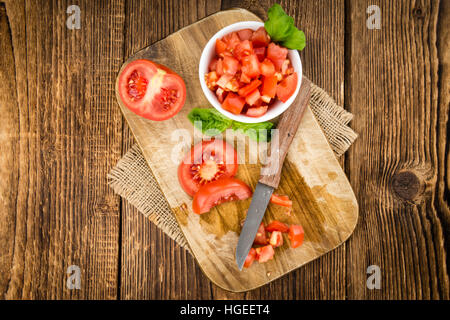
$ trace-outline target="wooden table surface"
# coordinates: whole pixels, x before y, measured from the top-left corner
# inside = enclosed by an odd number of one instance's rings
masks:
[[[202,273],[193,258],[111,190],[106,183],[106,174],[135,141],[115,101],[114,82],[117,71],[126,57],[177,30],[217,11],[233,7],[246,8],[262,17],[274,1],[164,1],[0,0],[0,113],[3,119],[0,131],[0,298],[11,299],[329,299],[449,299],[448,251],[450,240],[449,186],[450,182],[449,134],[450,74],[450,0],[362,0],[280,1],[306,35],[307,47],[301,54],[306,76],[325,89],[354,116],[351,126],[360,136],[340,161],[359,201],[360,217],[354,233],[346,243],[315,261],[264,287],[242,294],[230,294],[213,285]],[[381,11],[381,29],[368,29],[365,22],[371,14],[366,12],[369,5],[378,5]],[[81,271],[81,289],[67,289],[67,267],[78,265]],[[380,266],[381,289],[368,289],[366,269],[371,265]],[[81,29],[66,28],[69,5],[79,5]]]

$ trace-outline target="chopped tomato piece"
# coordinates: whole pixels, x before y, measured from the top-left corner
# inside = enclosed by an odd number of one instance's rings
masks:
[[[223,74],[219,79],[217,82],[217,85],[220,87],[224,89],[229,81],[233,78],[233,76],[229,74]]]
[[[279,231],[273,231],[270,237],[269,243],[275,248],[283,245],[283,240],[282,233]]]
[[[290,240],[292,249],[293,248],[296,248],[300,246],[303,242],[304,238],[304,231],[301,225],[291,225],[290,227],[288,236]]]
[[[260,70],[262,75],[266,77],[273,76],[275,73],[275,67],[273,63],[268,59],[265,59],[260,65]]]
[[[223,59],[218,59],[216,65],[216,69],[215,71],[217,72],[218,76],[222,76],[224,74],[223,69]]]
[[[283,62],[281,69],[281,73],[284,75],[288,74],[287,73],[288,68],[289,68],[290,61],[291,60],[287,59]]]
[[[270,76],[268,77],[264,77],[261,94],[264,96],[269,96],[267,97],[273,98],[276,96],[277,90],[277,80],[276,76]]]
[[[227,44],[223,41],[220,39],[216,39],[215,50],[217,55],[221,56],[227,49]]]
[[[266,233],[265,229],[264,224],[262,221],[257,231],[253,244],[258,245],[266,245],[267,243]]]
[[[250,105],[251,106],[255,105],[260,98],[260,93],[258,89],[253,90],[251,93],[247,95],[245,99],[246,103]],[[250,107],[249,111],[251,109]],[[248,116],[248,113],[247,114]]]
[[[241,82],[246,83],[250,83],[252,81],[250,77],[249,77],[244,73],[242,73],[240,79]]]
[[[266,95],[262,95],[261,98],[262,101],[268,104],[271,102],[271,97],[270,97]]]
[[[228,34],[223,37],[223,41],[227,44],[227,49],[229,52],[233,52],[233,51],[237,45],[241,41],[239,38],[239,37],[236,32],[231,32],[233,33]]]
[[[270,43],[267,49],[267,58],[271,60],[274,64],[277,71],[280,71],[282,67],[283,62],[286,60],[288,52],[288,48],[281,47],[272,42],[273,43]]]
[[[271,244],[258,248],[255,249],[258,258],[258,262],[261,263],[267,262],[269,260],[273,259],[274,253],[275,253],[273,248]]]
[[[239,61],[236,59],[230,56],[225,56],[223,60],[223,72],[227,74],[234,75],[238,71],[239,67]]]
[[[255,54],[252,54],[243,58],[242,59],[242,72],[247,74],[248,76],[253,78],[257,77],[260,73],[259,66],[260,62]]]
[[[233,92],[237,92],[239,90],[240,86],[240,85],[239,81],[235,78],[233,78],[226,84],[225,89]]]
[[[275,220],[274,220],[266,226],[266,230],[269,232],[280,231],[280,232],[287,233],[289,230],[289,226],[279,221]]]
[[[243,200],[251,197],[252,193],[250,187],[239,179],[226,177],[216,180],[206,184],[200,187],[194,196],[192,205],[194,213],[201,214],[208,212],[214,207],[222,203],[230,201]]]
[[[245,104],[245,99],[236,94],[232,92],[230,92],[222,104],[222,107],[226,110],[232,113],[236,114],[240,114]]]
[[[275,204],[286,207],[292,207],[292,202],[287,195],[284,195],[272,194],[270,201]]]
[[[249,29],[243,29],[239,31],[237,31],[239,37],[242,41],[246,40],[250,40],[251,39],[253,34],[253,30]]]
[[[241,42],[235,47],[234,54],[234,55],[237,59],[241,60],[245,57],[248,56],[253,53],[253,47],[252,43],[248,40],[245,40]]]
[[[266,47],[258,47],[253,49],[254,52],[258,58],[258,59],[260,62],[264,61],[266,52]]]
[[[247,116],[252,117],[260,117],[266,113],[268,109],[268,106],[266,105],[261,105],[263,106],[249,108],[246,113]],[[259,101],[261,101],[260,99]]]
[[[218,60],[217,58],[214,58],[209,65],[208,69],[210,70],[208,71],[216,71],[217,64]]]
[[[223,89],[219,87],[216,91],[216,95],[220,103],[222,103],[224,100],[226,96],[227,92]]]
[[[283,102],[285,102],[292,96],[296,89],[298,80],[297,74],[295,71],[293,74],[288,76],[279,83],[276,90],[277,97]]]
[[[244,97],[245,97],[248,95],[260,86],[261,82],[260,80],[253,80],[251,83],[246,86],[242,88],[238,91],[238,94]]]
[[[247,268],[249,268],[252,264],[255,259],[256,255],[256,250],[253,248],[251,248],[247,257],[244,263],[244,267]]]
[[[217,88],[217,83],[216,83],[218,79],[219,79],[217,73],[214,71],[212,71],[205,75],[205,81],[207,85],[208,88],[212,90],[215,90],[216,86]]]
[[[266,46],[269,44],[270,40],[270,38],[266,31],[264,27],[260,27],[254,32],[251,39],[255,47]]]

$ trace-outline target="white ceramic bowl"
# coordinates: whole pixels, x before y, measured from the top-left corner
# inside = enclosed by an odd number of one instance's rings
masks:
[[[216,39],[221,38],[227,34],[244,29],[250,29],[255,30],[265,25],[264,23],[255,21],[245,21],[229,25],[218,32],[208,41],[202,52],[199,64],[199,77],[202,89],[209,102],[221,113],[229,118],[240,122],[249,123],[256,123],[270,120],[278,116],[286,110],[292,103],[295,99],[300,89],[302,76],[302,66],[300,57],[297,50],[289,50],[288,55],[294,69],[297,72],[299,80],[294,94],[284,103],[278,100],[271,106],[266,114],[258,118],[254,118],[243,115],[236,115],[223,109],[214,92],[207,87],[204,76],[209,72],[208,67],[215,54],[215,47]]]

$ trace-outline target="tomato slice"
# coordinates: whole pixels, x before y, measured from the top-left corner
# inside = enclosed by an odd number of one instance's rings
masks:
[[[257,89],[256,89],[250,93],[250,94],[246,96],[245,100],[248,105],[252,106],[256,104],[260,99],[261,96],[259,90]],[[249,108],[252,109],[254,108]],[[248,116],[248,111],[247,114]]]
[[[238,167],[237,158],[237,154],[235,150],[231,145],[224,141],[219,139],[214,139],[209,141],[204,141],[195,145],[185,156],[178,168],[178,179],[181,186],[186,193],[192,196],[198,191],[201,186],[224,177],[232,177],[236,174]]]
[[[250,187],[239,179],[227,177],[228,178],[222,178],[211,182],[200,187],[194,197],[192,205],[193,207],[193,211],[198,214],[202,214],[210,211],[211,208],[224,202],[239,200],[243,200],[251,197],[252,193]]]
[[[268,77],[264,77],[263,82],[261,94],[268,97],[273,98],[276,96],[277,90],[277,81],[278,81],[276,76],[270,76]]]
[[[260,117],[267,113],[268,107],[267,105],[262,105],[264,106],[257,107],[253,107],[248,109],[246,113],[247,116],[252,117]]]
[[[260,70],[262,75],[266,77],[273,76],[275,73],[275,67],[273,63],[269,59],[265,59],[260,65]]]
[[[168,68],[148,60],[141,59],[130,62],[119,74],[118,83],[118,89],[121,100],[126,107],[138,115],[151,120],[160,121],[168,119],[177,114],[184,105],[186,97],[186,89],[185,84],[182,78],[174,72]]]
[[[222,107],[226,110],[232,113],[236,114],[240,114],[245,104],[245,99],[236,94],[232,92],[230,92],[227,96],[222,104]]]
[[[300,246],[303,242],[304,238],[304,231],[301,225],[291,225],[289,229],[289,233],[288,236],[290,240],[292,249],[293,248],[296,248]]]
[[[242,41],[246,40],[250,40],[251,39],[253,34],[253,30],[249,29],[243,29],[239,31],[237,31],[237,33],[239,37]]]
[[[286,207],[292,207],[292,202],[287,195],[284,195],[272,194],[270,201],[271,202],[278,205]]]
[[[259,47],[266,46],[269,44],[270,40],[270,38],[264,27],[260,27],[254,32],[251,39],[253,43],[254,47]]]
[[[254,50],[253,50],[255,54],[258,58],[259,61],[262,62],[264,61],[266,52],[266,47],[256,47],[258,48],[254,48]]]
[[[256,250],[253,248],[251,248],[247,257],[244,263],[244,267],[247,268],[249,268],[252,264],[255,259],[256,255]]]
[[[296,89],[298,80],[298,77],[296,72],[294,72],[294,73],[288,76],[279,83],[276,90],[277,97],[283,102],[285,102],[292,96]]]
[[[261,263],[267,262],[269,260],[273,259],[274,253],[275,253],[273,248],[270,244],[259,248],[257,248],[255,249],[257,257],[258,257],[258,262]]]
[[[235,47],[234,54],[234,55],[237,59],[242,60],[244,57],[249,55],[253,53],[253,48],[252,44],[249,40],[245,40],[241,42]]]
[[[262,81],[255,79],[257,80],[253,80],[251,83],[244,87],[239,90],[238,93],[241,96],[245,97],[251,93],[260,86],[261,82]]]
[[[279,231],[285,233],[287,233],[289,230],[289,226],[281,222],[280,221],[274,220],[266,226],[266,231],[270,232]]]
[[[239,61],[236,59],[230,56],[225,56],[223,60],[223,71],[225,74],[234,75],[235,75],[239,68]]]
[[[249,77],[254,78],[260,75],[259,65],[260,63],[257,56],[255,54],[251,54],[242,58],[241,63],[242,61],[242,69],[241,67],[242,72],[248,75]]]
[[[271,60],[274,64],[277,71],[280,71],[282,67],[283,63],[286,59],[287,58],[288,50],[287,48],[281,47],[272,42],[273,43],[270,43],[267,49],[267,58]]]
[[[253,244],[258,245],[266,245],[267,243],[267,239],[266,234],[265,227],[263,222],[262,221],[257,231]]]
[[[282,233],[279,231],[273,231],[270,237],[269,243],[275,248],[283,245],[283,240]]]

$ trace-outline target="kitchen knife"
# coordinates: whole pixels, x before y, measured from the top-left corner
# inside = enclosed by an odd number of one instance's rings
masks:
[[[241,271],[250,250],[274,189],[278,188],[283,163],[290,145],[296,133],[305,110],[310,98],[310,93],[311,83],[307,78],[303,77],[300,90],[296,98],[290,107],[283,113],[271,140],[270,153],[265,165],[261,168],[261,175],[255,189],[247,216],[240,235],[236,251],[236,259],[238,267]]]

